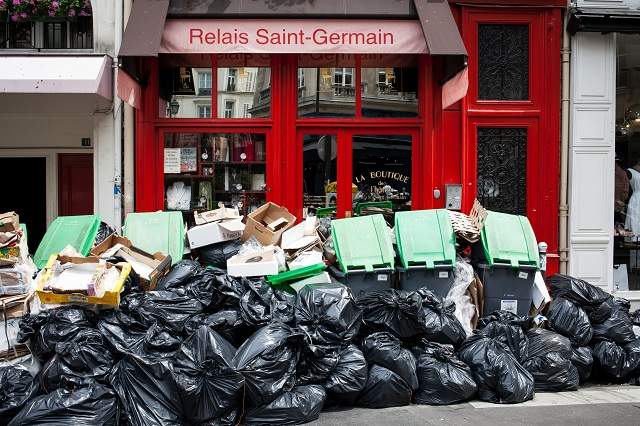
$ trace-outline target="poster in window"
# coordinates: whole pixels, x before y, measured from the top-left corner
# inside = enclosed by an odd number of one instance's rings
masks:
[[[187,172],[193,172],[197,171],[197,149],[194,147],[186,147],[180,149],[180,172],[184,173]]]
[[[181,148],[164,148],[164,174],[179,174],[181,171]]]

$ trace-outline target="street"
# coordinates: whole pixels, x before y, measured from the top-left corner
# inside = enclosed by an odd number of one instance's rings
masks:
[[[623,386],[592,386],[583,388],[576,392],[554,393],[538,393],[533,401],[515,405],[496,405],[478,401],[450,406],[432,406],[416,405],[375,410],[376,409],[350,408],[329,410],[322,413],[319,420],[308,424],[314,426],[387,425],[391,426],[434,425],[512,426],[517,424],[546,426],[553,425],[571,425],[592,426],[610,424],[618,426],[629,425],[638,425],[640,421],[640,387]]]

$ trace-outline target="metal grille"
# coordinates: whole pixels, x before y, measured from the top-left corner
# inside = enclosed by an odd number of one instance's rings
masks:
[[[493,128],[483,127],[478,129],[477,140],[477,163],[478,175],[477,196],[480,201],[487,209],[512,214],[526,215],[526,169],[527,147],[527,128]]]
[[[67,22],[44,22],[44,48],[49,49],[62,49],[67,47]]]
[[[529,100],[529,25],[495,24],[480,24],[478,31],[479,44],[478,49],[479,67],[478,71],[479,75],[479,100]]]
[[[92,17],[80,17],[76,20],[70,22],[70,48],[75,49],[93,49],[93,22]]]

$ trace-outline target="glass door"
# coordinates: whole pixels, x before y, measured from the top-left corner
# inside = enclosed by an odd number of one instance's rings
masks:
[[[308,214],[321,215],[337,215],[338,187],[338,144],[339,132],[330,132],[320,129],[306,129],[298,133],[298,162],[302,172],[302,179],[298,181],[299,185],[297,193],[303,195],[298,213],[298,217],[304,217]]]

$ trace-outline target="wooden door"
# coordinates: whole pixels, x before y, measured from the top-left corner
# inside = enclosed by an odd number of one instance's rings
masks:
[[[94,199],[93,182],[93,154],[58,154],[58,213],[60,216],[93,214],[94,210],[93,197]]]

